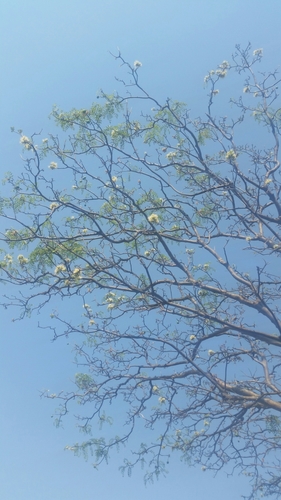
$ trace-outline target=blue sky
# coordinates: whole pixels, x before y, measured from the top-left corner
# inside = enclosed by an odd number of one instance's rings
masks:
[[[56,130],[48,118],[54,103],[65,110],[90,106],[100,88],[111,93],[117,86],[115,76],[122,76],[122,70],[109,52],[116,53],[118,46],[126,60],[132,63],[136,58],[142,62],[141,75],[143,85],[153,94],[162,99],[169,97],[187,102],[195,113],[202,111],[203,79],[208,70],[230,57],[236,43],[244,46],[250,41],[254,48],[263,48],[266,68],[273,69],[280,64],[281,35],[280,30],[281,8],[280,0],[179,0],[145,0],[141,2],[133,0],[49,0],[45,2],[38,0],[1,0],[0,9],[1,57],[1,174],[8,170],[17,173],[22,167],[18,138],[9,131],[11,126],[22,129],[27,136],[42,129],[45,133]],[[52,424],[53,403],[40,397],[40,391],[47,388],[56,392],[70,386],[75,370],[72,360],[71,346],[65,341],[51,343],[49,331],[38,329],[38,321],[49,320],[43,314],[21,322],[11,322],[16,313],[11,310],[0,310],[2,326],[0,362],[1,366],[1,394],[0,497],[4,500],[89,500],[97,497],[101,500],[120,498],[124,500],[186,498],[227,500],[238,499],[248,485],[244,478],[228,478],[224,472],[214,478],[208,473],[181,463],[178,456],[173,457],[168,477],[148,487],[144,487],[141,471],[135,471],[131,478],[123,478],[117,469],[122,458],[114,454],[111,462],[96,472],[91,465],[65,451],[63,446],[74,443],[80,437],[73,425],[73,421],[66,421],[64,429],[57,430]],[[10,288],[1,286],[0,294],[13,293]],[[225,91],[231,95],[232,88],[225,85]]]

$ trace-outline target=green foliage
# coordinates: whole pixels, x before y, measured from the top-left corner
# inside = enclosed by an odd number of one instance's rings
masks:
[[[198,143],[203,146],[204,144],[205,146],[206,140],[212,138],[212,133],[210,129],[204,128],[203,129],[199,131],[198,138]]]
[[[88,390],[93,388],[94,384],[94,382],[92,378],[87,374],[80,373],[76,373],[75,376],[75,382],[78,388],[84,390],[82,389]]]

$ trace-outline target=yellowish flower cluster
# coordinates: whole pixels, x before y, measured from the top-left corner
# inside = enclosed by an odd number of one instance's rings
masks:
[[[227,74],[227,71],[225,69],[223,70],[220,69],[216,71],[217,76],[219,76],[219,78],[225,78]]]
[[[263,54],[263,49],[261,48],[259,49],[257,49],[253,51],[253,56],[255,57],[264,55]]]
[[[75,277],[79,277],[81,273],[81,269],[77,267],[75,268],[74,269],[72,273]]]
[[[230,161],[234,161],[237,157],[238,156],[233,149],[231,149],[226,153],[225,158],[226,160]]]
[[[13,258],[10,254],[6,254],[3,261],[1,262],[0,263],[0,267],[4,267],[3,268],[7,266],[11,266],[13,262]]]
[[[148,217],[148,221],[152,223],[159,223],[159,218],[157,214],[154,213],[149,216]]]
[[[54,170],[52,169],[57,169],[58,166],[56,162],[51,162],[48,168]]]
[[[58,208],[59,204],[58,206],[58,203],[51,203],[49,208],[53,211],[57,208]]]
[[[25,258],[21,253],[20,256],[19,254],[17,258],[18,260],[20,265],[24,265],[28,263],[28,258]]]
[[[65,265],[61,264],[58,264],[60,265],[57,265],[54,271],[54,275],[55,273],[56,275],[60,273],[65,272],[67,270]]]
[[[105,298],[108,305],[107,308],[109,310],[113,309],[115,307],[116,295],[114,292],[108,292]]]
[[[20,143],[28,150],[32,149],[32,147],[30,139],[26,136],[22,136],[20,139]]]
[[[167,152],[166,158],[170,161],[172,161],[177,155],[177,153],[175,152],[169,152],[168,154]]]

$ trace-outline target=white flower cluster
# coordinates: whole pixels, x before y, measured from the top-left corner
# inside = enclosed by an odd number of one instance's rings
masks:
[[[117,296],[116,293],[112,292],[108,292],[105,297],[105,301],[107,304],[107,309],[110,310],[111,310],[119,306],[126,298],[124,295]]]
[[[232,149],[231,149],[226,153],[225,158],[226,160],[232,162],[230,161],[235,161],[235,160],[237,157],[238,156],[236,152]]]
[[[47,167],[52,170],[57,169],[58,166],[56,162],[51,162],[49,166]]]
[[[154,213],[152,214],[149,216],[148,215],[148,220],[149,222],[158,224],[159,222],[159,218],[157,214]]]
[[[253,51],[253,56],[256,57],[261,57],[263,54],[263,49],[261,48],[259,49],[257,49]]]
[[[17,258],[20,265],[22,265],[22,266],[28,263],[28,258],[25,258],[21,253]]]
[[[58,203],[51,203],[49,208],[50,208],[51,211],[53,211],[60,206],[59,205]]]
[[[31,141],[28,137],[23,135],[20,139],[20,143],[25,147],[25,149],[29,150],[32,149],[32,145]]]
[[[142,63],[140,61],[136,60],[134,62],[134,66],[136,69],[142,66]]]
[[[66,271],[67,270],[65,265],[64,264],[61,264],[57,265],[54,271],[54,275],[55,273],[56,275]]]
[[[11,266],[13,262],[13,258],[10,254],[6,254],[4,258],[4,261],[1,262],[1,267]]]
[[[167,153],[166,157],[169,161],[173,161],[176,157],[177,156],[177,152],[171,152]]]
[[[217,70],[216,71],[212,70],[204,77],[204,83],[206,83],[215,75],[220,78],[225,78],[227,74],[227,70],[231,67],[230,66],[229,62],[225,60],[219,65]],[[217,91],[214,92],[218,93]]]
[[[81,278],[81,268],[77,267],[75,267],[72,272],[74,278],[79,278],[77,279]]]

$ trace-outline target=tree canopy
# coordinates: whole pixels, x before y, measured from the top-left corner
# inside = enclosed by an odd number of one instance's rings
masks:
[[[279,144],[281,117],[277,71],[261,72],[262,49],[252,50],[250,45],[244,49],[238,45],[230,61],[224,61],[204,78],[208,95],[201,118],[184,103],[168,99],[163,104],[141,85],[141,63],[128,64],[120,53],[114,57],[124,68],[126,75],[119,83],[120,91],[110,94],[100,91],[97,101],[87,109],[76,109],[66,112],[54,107],[52,116],[61,131],[43,138],[38,134],[27,136],[17,130],[24,153],[24,168],[18,177],[8,171],[4,180],[8,196],[1,196],[2,241],[1,282],[16,285],[17,293],[3,298],[3,305],[19,308],[18,318],[22,319],[33,311],[50,310],[53,339],[73,335],[76,341],[76,360],[78,367],[72,392],[44,395],[60,400],[56,423],[80,408],[77,425],[86,432],[85,441],[67,447],[76,453],[93,454],[96,466],[109,458],[110,450],[128,442],[127,457],[120,469],[128,474],[137,463],[143,465],[147,481],[167,469],[171,453],[176,451],[191,465],[199,464],[202,470],[237,472],[248,475],[253,489],[248,499],[271,495],[279,499],[281,491],[280,460],[277,455],[281,441],[281,347],[280,290],[281,220]],[[112,421],[114,434],[104,430],[108,439],[96,432],[96,425]],[[228,102],[224,96],[231,77],[235,94]],[[72,313],[63,315],[60,298]]]

